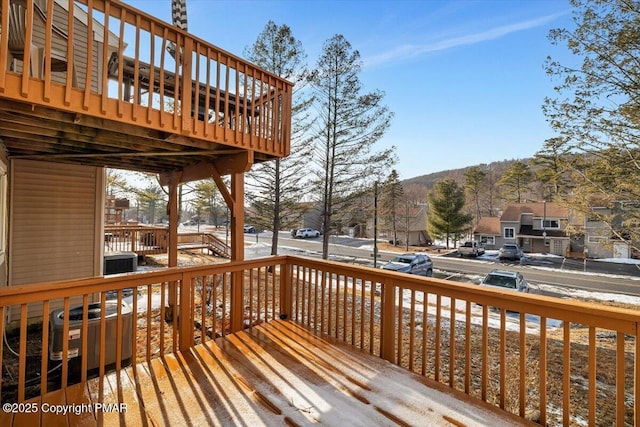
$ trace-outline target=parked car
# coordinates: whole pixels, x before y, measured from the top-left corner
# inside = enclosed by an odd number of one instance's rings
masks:
[[[489,274],[485,276],[480,285],[502,290],[510,290],[527,293],[529,292],[529,288],[528,284],[521,273],[502,270],[492,270]]]
[[[396,256],[387,263],[382,266],[383,269],[393,271],[402,272],[410,274],[421,275],[428,277],[431,277],[433,273],[433,263],[429,257],[429,256],[422,254],[402,254],[404,255]]]
[[[318,230],[311,228],[301,228],[303,229],[298,229],[296,233],[296,238],[301,238],[318,237],[320,236],[320,232]]]
[[[485,254],[485,248],[481,244],[475,241],[466,242],[458,248],[458,252],[460,257],[467,256],[472,256],[477,257]]]
[[[499,249],[498,256],[500,260],[506,259],[515,260],[519,260],[522,256],[522,251],[516,244],[506,243]]]
[[[256,232],[255,227],[247,224],[245,224],[244,227],[244,233],[254,233]]]

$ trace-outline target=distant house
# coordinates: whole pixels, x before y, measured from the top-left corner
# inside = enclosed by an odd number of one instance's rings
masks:
[[[303,204],[304,214],[302,219],[302,223],[300,228],[312,228],[325,232],[322,230],[323,220],[323,212],[322,207],[320,203],[310,202],[304,202]]]
[[[474,240],[480,242],[487,249],[498,249],[501,245],[501,236],[500,217],[482,217],[479,221],[473,232]]]
[[[426,246],[431,245],[432,241],[427,231],[427,205],[416,205],[409,208],[405,211],[401,208],[397,217],[397,237],[402,243],[411,246]],[[393,241],[393,231],[390,224],[385,224],[381,229],[381,234],[385,235],[389,241]]]
[[[590,258],[631,258],[633,250],[627,239],[630,234],[629,229],[636,226],[628,213],[630,206],[629,202],[614,202],[616,203],[599,206],[592,206],[590,214],[585,216],[584,221],[584,248],[586,256]],[[632,209],[637,209],[636,204],[633,204]]]
[[[491,217],[481,219],[473,234],[475,240],[485,243],[487,249],[498,248],[505,243],[517,243],[525,252],[548,253],[565,256],[571,240],[567,234],[567,228],[570,223],[569,218],[569,210],[560,204],[551,202],[512,204],[506,206],[500,218]]]

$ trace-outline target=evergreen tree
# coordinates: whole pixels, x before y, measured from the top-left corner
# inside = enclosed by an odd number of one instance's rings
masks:
[[[572,156],[562,138],[557,137],[548,139],[541,150],[534,155],[533,164],[538,167],[535,172],[535,177],[541,186],[541,193],[540,195],[543,200],[561,200],[568,194],[570,187],[570,179],[568,175],[566,163],[570,161]]]
[[[404,193],[402,183],[400,182],[399,175],[394,168],[383,185],[382,198],[382,204],[381,215],[386,224],[391,227],[393,238],[393,244],[396,245],[398,240],[397,234],[398,228],[398,209],[401,207]]]
[[[496,174],[493,166],[494,165],[490,164],[485,167],[487,186],[487,201],[488,205],[486,206],[487,210],[488,216],[497,216],[497,212],[496,201],[500,196],[497,190],[497,185]]]
[[[318,113],[315,156],[319,169],[317,184],[322,196],[323,259],[328,258],[329,239],[334,211],[347,205],[349,198],[362,193],[363,189],[379,176],[379,172],[395,161],[394,148],[378,151],[374,151],[374,145],[383,135],[389,126],[392,115],[382,103],[384,93],[377,91],[364,93],[359,77],[361,66],[360,55],[342,35],[336,35],[324,43],[322,52],[310,80],[315,91],[315,107]]]
[[[449,247],[450,239],[453,239],[454,245],[460,237],[470,229],[470,223],[473,218],[470,214],[464,213],[465,199],[464,191],[452,178],[446,178],[436,183],[433,191],[429,196],[428,230],[431,237],[438,239],[445,239],[447,250]]]
[[[194,207],[195,207],[200,220],[206,215],[209,217],[209,222],[216,227],[223,223],[226,213],[227,207],[218,188],[213,179],[197,181],[194,192],[195,194]]]
[[[532,177],[532,173],[528,165],[520,161],[516,161],[504,172],[498,183],[503,190],[503,195],[508,202],[522,203],[524,196],[529,190]]]
[[[152,184],[144,189],[137,191],[139,215],[141,215],[143,221],[149,224],[153,224],[161,221],[167,218],[168,216],[166,212],[167,197],[160,186],[156,184]]]
[[[279,76],[296,82],[293,95],[292,120],[291,153],[289,157],[256,164],[247,175],[248,202],[253,206],[251,218],[255,226],[272,230],[272,242],[271,255],[277,255],[278,233],[281,229],[296,227],[302,214],[300,203],[305,194],[309,176],[305,172],[311,152],[310,138],[305,134],[311,122],[308,111],[311,104],[311,99],[305,84],[306,79],[305,54],[300,41],[295,38],[287,25],[278,26],[273,21],[269,21],[252,46],[245,49],[245,56],[253,63]]]
[[[486,188],[486,182],[487,174],[478,166],[474,166],[465,170],[464,174],[465,180],[465,189],[467,193],[472,200],[472,202],[475,208],[475,222],[477,224],[482,216],[481,209],[481,198]]]

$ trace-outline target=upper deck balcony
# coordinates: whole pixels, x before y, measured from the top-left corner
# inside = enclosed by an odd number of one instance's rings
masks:
[[[180,171],[190,166],[212,161],[220,174],[244,171],[247,164],[283,157],[289,154],[291,95],[292,84],[182,30],[118,1],[64,0],[0,0],[0,137],[10,158],[23,158],[114,167],[157,173]]]

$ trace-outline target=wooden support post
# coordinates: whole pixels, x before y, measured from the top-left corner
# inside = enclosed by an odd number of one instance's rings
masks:
[[[396,287],[391,279],[382,284],[383,289],[381,307],[382,318],[381,319],[381,357],[386,360],[390,361],[392,363],[396,363],[395,338],[395,319],[396,321],[395,308],[396,305],[395,296]]]
[[[233,173],[231,176],[231,195],[234,202],[234,208],[231,214],[231,240],[232,244],[231,253],[231,261],[240,261],[244,260],[244,173]]]
[[[184,274],[180,285],[179,302],[179,351],[186,351],[193,346],[194,342],[193,331],[194,331],[192,299],[192,279],[191,274]]]
[[[169,195],[167,207],[167,213],[169,217],[168,249],[168,267],[177,267],[177,232],[179,219],[178,216],[179,212],[178,205],[178,184],[180,180],[179,174],[173,173],[168,183],[168,191]],[[166,312],[166,321],[173,321],[174,314],[177,314],[175,306],[176,302],[174,299],[176,283],[170,281],[169,286],[168,310]]]
[[[280,265],[280,274],[279,278],[280,282],[280,318],[284,320],[291,318],[292,308],[292,268],[288,261]]]
[[[244,173],[235,173],[231,175],[231,193],[234,203],[234,209],[231,213],[231,261],[240,261],[244,260]],[[242,298],[243,296],[244,275],[243,271],[240,271],[232,273],[231,309],[231,329],[233,333],[242,330],[244,321],[244,310]]]

